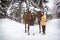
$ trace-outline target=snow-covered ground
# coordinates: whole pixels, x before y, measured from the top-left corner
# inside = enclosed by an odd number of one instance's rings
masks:
[[[28,37],[27,33],[24,32],[24,28],[25,30],[24,25],[25,24],[21,24],[19,23],[14,21],[7,18],[3,19],[0,19],[0,40],[60,40],[60,19],[54,19],[47,21],[46,30],[46,35],[42,35],[42,33],[39,33],[39,29],[38,25],[30,26],[30,35]],[[35,35],[32,34],[35,33]]]

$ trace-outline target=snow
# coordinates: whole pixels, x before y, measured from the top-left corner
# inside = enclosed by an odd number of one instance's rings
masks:
[[[18,2],[13,4],[12,4],[8,7],[7,11],[7,15],[10,16],[10,15],[15,9],[15,8],[19,8],[19,3]],[[18,9],[16,9],[16,10],[17,10]]]
[[[24,2],[20,5],[22,5],[22,11],[26,12],[27,8],[26,6],[28,5]]]
[[[13,6],[11,4],[7,10],[7,13],[10,14],[11,10],[9,9]]]
[[[60,19],[54,19],[47,21],[46,30],[46,35],[42,35],[42,33],[39,33],[39,29],[38,25],[30,26],[30,35],[28,37],[27,33],[24,32],[25,28],[24,29],[24,24],[21,23],[21,24],[12,20],[11,20],[7,18],[3,19],[0,19],[0,40],[60,40],[59,36],[60,38],[60,26],[59,28],[60,24]],[[35,35],[33,35],[34,32]]]
[[[35,8],[36,11],[41,11],[41,9],[39,8]]]
[[[29,7],[29,11],[34,12],[34,8],[35,7],[31,6]]]

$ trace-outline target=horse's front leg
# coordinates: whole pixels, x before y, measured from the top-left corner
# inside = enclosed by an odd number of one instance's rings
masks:
[[[40,22],[39,20],[39,33],[41,33],[41,29]]]

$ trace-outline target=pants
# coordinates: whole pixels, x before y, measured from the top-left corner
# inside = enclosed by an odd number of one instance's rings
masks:
[[[44,24],[42,27],[42,32],[45,33],[45,30],[46,26]]]

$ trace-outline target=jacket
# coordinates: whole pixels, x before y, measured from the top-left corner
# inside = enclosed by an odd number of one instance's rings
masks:
[[[41,27],[43,25],[46,25],[46,15],[43,15],[41,18],[40,23]]]

